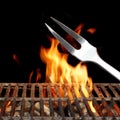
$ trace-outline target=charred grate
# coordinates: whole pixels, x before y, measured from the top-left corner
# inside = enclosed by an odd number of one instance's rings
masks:
[[[58,84],[38,83],[1,83],[0,86],[0,120],[29,120],[27,119],[37,120],[81,120],[120,120],[120,84],[116,83],[94,83],[93,86],[93,91],[90,96],[89,98],[81,97],[82,98],[77,98],[74,93],[74,89],[71,89],[72,101],[71,103],[71,99],[67,96],[69,95],[66,94],[66,96],[62,97],[59,95],[61,91],[60,92],[61,89],[64,93],[67,93],[67,88],[67,84],[62,85]],[[97,113],[92,112],[88,104],[88,101],[92,101],[93,105],[97,112]]]

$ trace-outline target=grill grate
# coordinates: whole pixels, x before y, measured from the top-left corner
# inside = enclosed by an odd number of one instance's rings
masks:
[[[76,98],[74,90],[72,86],[69,92],[69,93],[72,97],[72,100],[69,98],[67,89],[69,85],[66,84],[62,85],[58,84],[38,83],[1,83],[0,86],[0,120],[4,120],[8,119],[19,120],[28,120],[28,118],[35,120],[41,119],[44,120],[73,120],[79,119],[86,120],[111,120],[115,119],[116,120],[120,120],[120,84],[116,83],[94,83],[93,86],[93,90],[89,98],[82,97],[80,98]],[[97,112],[97,113],[92,112],[88,103],[88,102],[92,101],[94,107]],[[65,93],[63,97],[60,92]]]

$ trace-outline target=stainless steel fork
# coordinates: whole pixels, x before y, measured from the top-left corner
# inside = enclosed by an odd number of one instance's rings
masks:
[[[80,35],[75,32],[64,24],[56,19],[52,17],[50,17],[53,21],[57,23],[60,27],[70,35],[77,41],[78,41],[79,44],[80,42],[81,47],[80,49],[76,49],[63,38],[56,32],[46,23],[45,24],[46,26],[56,39],[60,41],[60,42],[66,49],[70,53],[74,56],[81,61],[86,62],[88,61],[93,62],[97,64],[103,68],[103,69],[107,71],[116,78],[120,81],[120,72],[113,67],[107,63],[102,59],[100,57],[97,51],[97,48],[92,45],[85,39]]]

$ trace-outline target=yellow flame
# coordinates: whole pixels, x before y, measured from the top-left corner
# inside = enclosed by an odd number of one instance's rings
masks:
[[[61,86],[60,88],[59,86],[60,95],[61,97],[65,97],[67,95],[71,100],[72,102],[73,98],[73,93],[71,91],[71,87],[75,88],[74,89],[75,96],[78,98],[83,96],[85,97],[89,97],[91,92],[93,88],[93,85],[91,77],[88,76],[87,66],[81,62],[80,62],[75,66],[73,66],[67,62],[68,58],[68,54],[67,53],[63,53],[58,50],[58,46],[59,42],[55,38],[49,37],[50,42],[51,40],[51,44],[50,48],[46,48],[42,46],[40,49],[40,55],[41,59],[46,65],[46,80],[45,82],[65,84],[66,83],[68,84],[67,89],[67,93],[63,93],[65,92],[64,91]],[[95,110],[93,106],[91,101],[87,103],[89,104],[92,111],[95,112]],[[80,30],[83,26],[84,25],[79,25],[76,29],[75,31],[81,32],[82,31],[77,29],[80,28]],[[51,91],[53,96],[56,97],[56,94],[54,88],[52,88]],[[89,86],[89,90],[88,92],[88,88]],[[68,35],[67,37],[69,37]]]
[[[59,42],[55,39],[54,38],[50,38],[52,42],[50,48],[47,48],[41,47],[40,52],[41,60],[46,63],[46,81],[44,82],[58,83],[62,84],[66,83],[70,85],[70,87],[72,83],[77,83],[74,88],[76,96],[79,97],[81,96],[79,90],[80,88],[82,92],[83,92],[86,97],[89,97],[89,94],[86,88],[89,83],[89,86],[92,86],[91,78],[88,77],[87,67],[86,65],[81,63],[81,62],[75,66],[73,66],[67,62],[68,56],[68,54],[66,54],[59,52],[58,47]],[[92,87],[89,88],[92,90]]]

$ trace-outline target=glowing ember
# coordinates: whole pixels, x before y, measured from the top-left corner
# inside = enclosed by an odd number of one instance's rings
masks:
[[[68,58],[68,54],[67,53],[63,53],[59,51],[58,47],[59,43],[59,41],[54,38],[50,37],[49,38],[50,42],[51,40],[51,44],[50,48],[41,47],[40,50],[40,55],[41,59],[46,65],[46,78],[45,82],[49,83],[53,83],[66,84],[66,82],[69,86],[67,88],[67,93],[65,93],[62,87],[59,87],[60,95],[58,96],[63,97],[67,96],[65,95],[67,94],[71,101],[73,100],[73,96],[71,91],[71,87],[73,87],[75,92],[76,97],[78,98],[83,96],[85,97],[89,97],[93,87],[92,80],[88,75],[87,66],[81,62],[79,63],[75,66],[73,66],[67,62]],[[76,32],[80,34],[82,27],[83,29],[83,24],[80,24],[75,30]],[[93,106],[91,101],[88,102],[88,103],[90,107],[93,112],[96,112]],[[52,96],[55,97],[57,96],[54,90],[56,88],[52,88],[51,91]],[[70,39],[67,40],[72,40],[68,34],[66,37]],[[89,86],[89,90],[88,92],[88,88]]]
[[[21,64],[19,59],[17,55],[17,54],[14,53],[13,55],[13,59],[19,66]]]
[[[94,34],[96,31],[96,29],[94,28],[90,28],[86,31],[92,34]]]

